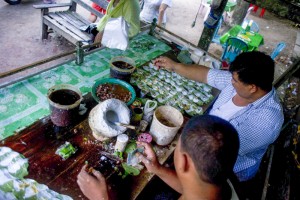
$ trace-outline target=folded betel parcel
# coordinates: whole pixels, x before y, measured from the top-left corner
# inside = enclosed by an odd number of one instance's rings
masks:
[[[72,198],[68,196],[60,194],[54,191],[49,189],[46,185],[40,184],[34,180],[30,179],[23,178],[28,175],[28,160],[22,155],[18,153],[7,147],[0,147],[0,199],[12,200],[19,199],[34,199],[38,200],[43,199],[52,199],[67,200],[71,200]]]

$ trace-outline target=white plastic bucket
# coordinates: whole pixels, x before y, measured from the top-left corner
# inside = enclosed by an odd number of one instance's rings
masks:
[[[163,145],[161,146],[167,145],[172,142],[176,134],[182,125],[184,120],[183,119],[183,115],[176,108],[169,106],[160,106],[155,110],[153,120],[150,129],[150,133],[153,137],[153,140],[159,145]]]

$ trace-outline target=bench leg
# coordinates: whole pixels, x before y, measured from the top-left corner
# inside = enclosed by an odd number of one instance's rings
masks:
[[[42,40],[47,39],[48,39],[48,26],[44,24],[42,24]]]
[[[49,9],[47,8],[43,9],[41,11],[41,16],[42,32],[42,40],[47,39],[48,39],[48,26],[45,24],[44,23],[43,17],[49,13]]]

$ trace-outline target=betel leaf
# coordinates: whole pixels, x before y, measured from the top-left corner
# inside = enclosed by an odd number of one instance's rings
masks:
[[[128,154],[133,151],[137,148],[137,146],[136,142],[131,142],[127,144],[125,150],[126,153]]]
[[[57,149],[56,154],[63,158],[64,160],[68,158],[69,158],[73,153],[74,155],[77,150],[71,143],[67,142],[66,143],[62,145]]]
[[[140,174],[140,170],[137,169],[137,168],[130,166],[125,163],[122,163],[122,167],[124,168],[125,172],[133,176],[136,176]]]

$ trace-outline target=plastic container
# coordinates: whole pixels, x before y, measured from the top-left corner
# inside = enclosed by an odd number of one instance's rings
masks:
[[[61,85],[56,85],[52,87],[48,90],[47,98],[50,106],[51,115],[50,117],[52,122],[57,126],[64,127],[70,125],[78,116],[79,109],[80,103],[83,100],[82,95],[79,89],[71,85],[67,84],[59,84]]]
[[[191,59],[195,62],[193,63],[199,64],[201,58],[204,54],[204,52],[198,49],[196,49],[192,51],[191,54]]]
[[[135,66],[135,61],[130,58],[121,56],[117,56],[117,57],[112,58],[110,64],[110,75],[113,79],[114,78],[120,79],[129,83],[130,81],[131,75],[134,71],[136,67]],[[131,66],[126,68],[124,67],[119,67],[123,65],[122,64],[128,64]]]
[[[152,123],[150,129],[150,133],[152,136],[154,141],[159,145],[163,146],[167,145],[172,142],[176,134],[182,125],[184,120],[182,114],[176,108],[169,106],[160,106],[155,110]]]
[[[129,137],[125,134],[121,134],[117,136],[117,138],[115,146],[115,152],[124,152],[124,151],[129,140]]]

